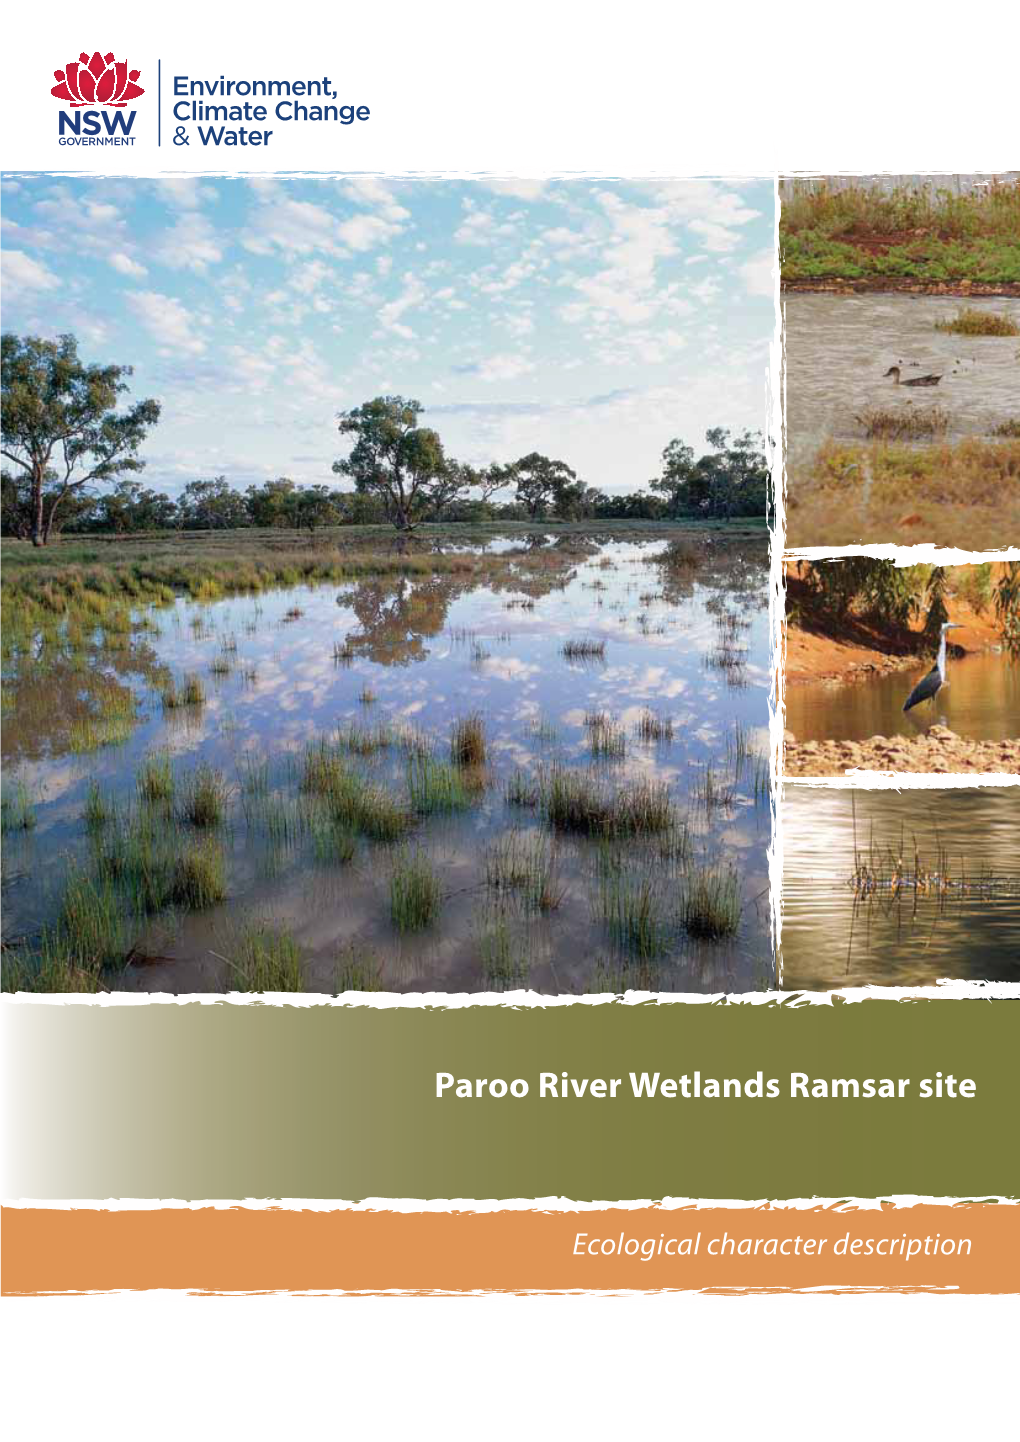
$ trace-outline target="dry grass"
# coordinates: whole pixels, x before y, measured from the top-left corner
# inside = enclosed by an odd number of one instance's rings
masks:
[[[864,408],[854,419],[862,426],[866,438],[892,441],[927,439],[945,435],[949,427],[950,417],[948,411],[938,405],[929,407],[893,407],[873,406]]]
[[[934,328],[938,331],[957,335],[1014,337],[1020,334],[1020,326],[1010,315],[971,307],[963,307],[956,316],[948,320],[936,322]]]
[[[911,544],[921,541],[957,547],[964,535],[971,550],[998,549],[1004,536],[1020,534],[1020,440],[967,440],[917,447],[893,443],[848,444],[828,440],[807,465],[790,467],[787,510],[788,546],[845,545],[874,542]]]

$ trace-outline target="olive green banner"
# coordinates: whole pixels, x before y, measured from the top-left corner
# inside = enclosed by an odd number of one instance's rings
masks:
[[[673,1196],[725,1199],[915,1195],[967,1197],[1020,1194],[1020,1152],[1013,1140],[1018,1097],[1017,1005],[1007,1000],[880,1000],[849,1004],[623,1004],[452,1008],[166,1004],[141,1006],[3,1004],[6,1133],[3,1194],[9,1199],[500,1198],[550,1197],[615,1201]],[[457,1097],[455,1083],[436,1096],[438,1073],[467,1082],[503,1080],[507,1096]],[[660,1073],[656,1096],[634,1097],[631,1074]],[[712,1079],[733,1094],[710,1097]]]

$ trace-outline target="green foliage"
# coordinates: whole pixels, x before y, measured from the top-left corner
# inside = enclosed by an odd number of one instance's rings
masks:
[[[66,333],[56,341],[4,332],[2,339],[2,412],[0,418],[4,456],[16,469],[7,479],[5,502],[17,501],[22,520],[16,533],[29,536],[37,547],[48,543],[61,508],[88,485],[110,482],[123,473],[142,469],[137,453],[149,429],[159,421],[160,405],[153,399],[144,400],[124,411],[116,409],[128,388],[131,366],[86,364],[79,359],[76,338]]]
[[[941,637],[941,627],[949,618],[946,602],[949,580],[948,569],[942,566],[933,566],[929,575],[926,588],[927,611],[924,632],[924,636],[927,647],[934,653],[938,648]]]
[[[892,561],[853,556],[815,563],[812,567],[810,578],[821,608],[838,619],[844,619],[853,609],[882,621],[905,625],[918,610],[927,574],[919,574],[925,568],[897,568]]]
[[[410,531],[430,514],[438,514],[461,494],[474,478],[472,473],[446,457],[438,432],[418,425],[418,419],[424,409],[418,401],[395,395],[377,397],[354,409],[338,414],[340,435],[356,438],[348,456],[333,463],[333,472],[351,478],[358,493],[376,498],[384,506],[387,516],[398,530]]]
[[[1007,561],[995,591],[995,607],[1007,653],[1014,661],[1020,661],[1020,561]]]
[[[713,517],[767,516],[769,496],[769,471],[761,433],[745,431],[734,438],[727,429],[719,427],[706,431],[706,439],[712,450],[696,460],[693,448],[676,438],[663,451],[663,473],[649,482],[650,486],[664,496],[669,514],[674,517],[691,516]]]

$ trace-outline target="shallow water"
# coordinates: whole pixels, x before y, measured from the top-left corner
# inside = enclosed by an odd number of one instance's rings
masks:
[[[783,844],[783,990],[797,990],[873,984],[918,986],[943,978],[1020,981],[1020,790],[1013,788],[900,792],[829,790],[786,785],[782,806]],[[967,877],[967,886],[952,887],[944,897],[885,894],[860,903],[848,883],[855,865],[854,805],[857,845],[861,851],[892,849],[912,862],[915,838],[923,856],[931,864],[940,845],[948,854],[948,873],[954,880]],[[994,883],[981,884],[979,877],[995,876]]]
[[[1009,315],[1020,323],[1020,300],[889,294],[843,295],[793,292],[784,297],[787,370],[788,459],[805,463],[825,439],[864,440],[864,429],[855,418],[866,407],[929,409],[936,404],[948,413],[949,427],[944,439],[951,441],[967,435],[987,437],[996,425],[1020,416],[1020,337],[963,337],[935,330],[935,323],[955,316],[962,307]],[[937,387],[916,389],[897,385],[883,375],[892,365],[900,365],[904,376],[933,373],[943,376]]]
[[[1010,663],[1004,654],[984,653],[948,661],[948,684],[941,689],[934,704],[925,703],[904,714],[902,707],[914,686],[930,669],[930,661],[921,661],[911,668],[847,683],[831,682],[800,683],[788,686],[786,694],[786,726],[799,741],[846,740],[856,741],[878,736],[918,736],[934,724],[944,725],[968,740],[1000,740],[1020,737],[1020,666]]]
[[[766,539],[723,540],[700,533],[688,539],[677,564],[661,564],[666,541],[592,543],[541,572],[491,585],[442,574],[296,589],[153,613],[158,631],[143,637],[137,661],[122,657],[120,681],[138,695],[144,717],[126,744],[81,755],[69,754],[58,691],[34,678],[32,704],[22,715],[18,687],[4,733],[6,786],[22,780],[38,805],[35,830],[5,837],[5,936],[31,935],[56,912],[70,860],[89,860],[82,810],[90,778],[125,804],[133,800],[137,768],[147,754],[169,750],[179,774],[203,760],[222,770],[232,787],[227,830],[229,900],[207,912],[162,917],[139,935],[138,957],[117,985],[150,990],[224,990],[238,926],[253,920],[291,929],[301,946],[309,988],[330,990],[337,956],[351,943],[374,954],[385,990],[488,989],[479,960],[480,939],[493,918],[483,870],[487,846],[512,828],[532,834],[543,826],[536,812],[509,806],[502,789],[516,767],[532,775],[551,765],[590,766],[585,711],[610,711],[627,733],[624,757],[596,763],[613,784],[643,777],[664,781],[688,818],[695,859],[730,862],[737,870],[743,907],[737,937],[713,942],[677,937],[655,974],[660,989],[739,990],[768,984],[772,974],[767,890],[768,796],[754,793],[754,757],[767,751],[769,659]],[[269,805],[296,817],[300,758],[307,743],[348,723],[418,728],[447,749],[451,721],[471,710],[484,716],[489,751],[483,791],[463,814],[422,821],[414,838],[439,869],[446,898],[439,924],[420,934],[398,934],[388,916],[392,848],[360,839],[351,863],[321,863],[305,833],[281,838],[265,820]],[[559,907],[545,915],[507,915],[516,950],[532,959],[526,984],[548,991],[581,991],[625,965],[593,910],[595,843],[563,837],[555,846]],[[192,718],[161,711],[158,680],[199,672],[209,700]],[[398,793],[406,784],[406,757],[398,745],[351,763]],[[665,904],[675,899],[678,882],[651,847],[633,846],[627,863],[648,869]],[[673,719],[673,741],[644,744],[634,730],[644,707]],[[568,636],[605,641],[605,660],[572,664],[560,652]],[[710,765],[733,786],[728,801],[706,808],[695,796]],[[268,798],[245,798],[242,784],[249,765],[266,763]],[[734,724],[739,722],[751,754],[740,764],[734,758]],[[721,670],[716,661],[724,638],[738,663]],[[348,643],[350,663],[334,662],[333,645]],[[209,665],[225,655],[231,671],[218,679]]]

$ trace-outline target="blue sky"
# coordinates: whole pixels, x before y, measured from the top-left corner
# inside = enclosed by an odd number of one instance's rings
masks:
[[[764,428],[768,350],[772,329],[772,181],[404,181],[373,177],[114,179],[35,175],[3,179],[3,328],[51,336],[72,330],[86,359],[134,364],[133,395],[160,399],[164,417],[146,444],[144,483],[175,493],[190,480],[222,473],[238,487],[283,474],[302,482],[332,481],[330,464],[342,451],[334,414],[383,392],[417,397],[452,455],[475,464],[506,461],[535,449],[568,462],[585,482],[613,492],[641,488],[658,470],[662,449],[675,435],[699,446],[709,425]]]

